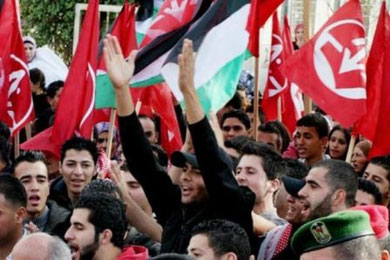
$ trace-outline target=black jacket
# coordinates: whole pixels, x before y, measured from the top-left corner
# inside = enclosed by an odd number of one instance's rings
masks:
[[[65,234],[67,230],[70,226],[70,220],[71,212],[63,207],[59,206],[55,201],[49,200],[48,199],[47,204],[47,205],[49,209],[49,217],[47,222],[45,226],[42,231],[50,234],[55,235],[63,239]]]
[[[126,117],[119,117],[120,133],[124,152],[130,171],[142,186],[156,216],[158,221],[163,226],[161,253],[173,252],[180,253],[185,253],[191,237],[191,231],[194,226],[204,220],[222,218],[238,223],[246,230],[254,246],[253,225],[251,216],[255,195],[247,188],[240,188],[233,175],[230,159],[218,146],[213,132],[206,118],[195,124],[189,126],[197,158],[208,194],[208,200],[202,203],[192,203],[187,205],[181,204],[181,193],[179,187],[173,184],[169,176],[155,160],[148,141],[145,136],[142,127],[134,113]]]
[[[60,176],[53,181],[50,187],[50,192],[49,199],[54,201],[60,206],[72,212],[74,207],[72,202],[71,201],[68,196],[66,184],[65,183],[62,176]]]

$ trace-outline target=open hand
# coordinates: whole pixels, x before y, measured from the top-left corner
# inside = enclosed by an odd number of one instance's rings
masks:
[[[194,74],[195,58],[195,54],[193,50],[193,45],[191,40],[185,39],[183,43],[182,52],[178,57],[179,69],[179,87],[182,93],[188,90],[192,90],[194,87]]]
[[[124,59],[121,48],[117,39],[115,36],[107,35],[104,41],[104,59],[106,68],[109,76],[113,84],[116,89],[128,88],[129,83],[132,76],[134,72],[135,64],[134,64],[137,51],[133,50],[127,60]]]

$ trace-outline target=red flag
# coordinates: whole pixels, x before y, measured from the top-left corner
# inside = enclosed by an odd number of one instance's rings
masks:
[[[259,58],[259,30],[265,23],[272,14],[284,0],[252,0],[251,5],[250,14],[248,19],[247,30],[250,34],[248,48],[252,55]]]
[[[262,107],[264,111],[266,116],[266,120],[269,121],[278,119],[278,100],[283,92],[287,89],[288,85],[288,81],[281,73],[279,69],[282,64],[283,64],[284,60],[283,46],[282,37],[279,24],[277,12],[276,11],[273,15],[271,50],[268,78],[267,84],[265,88],[264,95],[262,101]]]
[[[284,63],[284,71],[289,80],[295,83],[322,109],[343,125],[348,128],[361,117],[366,112],[365,65],[365,34],[360,4],[359,0],[350,0],[333,15],[312,39],[307,43],[297,52]]]
[[[18,14],[18,4],[17,0],[8,0],[4,1],[0,1],[0,75],[0,120],[4,121],[10,129],[13,136],[22,128],[34,118],[34,114],[29,75],[29,71],[27,67]]]
[[[60,145],[77,133],[83,137],[90,138],[93,127],[93,115],[95,100],[95,77],[96,73],[99,35],[99,13],[98,9],[99,5],[99,0],[90,0],[88,6],[81,30],[79,42],[61,95],[57,110],[51,139],[53,143]]]
[[[282,120],[283,124],[285,124],[291,135],[294,133],[296,127],[296,123],[302,116],[304,106],[303,105],[302,93],[298,86],[290,82],[289,82],[287,90],[282,94]],[[282,34],[283,46],[283,50],[285,61],[292,55],[294,51],[293,47],[290,27],[288,21],[287,16],[285,16],[284,22],[284,26]]]
[[[388,130],[390,126],[390,118],[388,112],[390,109],[390,89],[389,85],[390,79],[390,73],[387,71],[390,66],[390,17],[386,11],[385,2],[383,2],[380,14],[369,57],[367,63],[367,113],[359,120],[355,126],[356,131],[361,134],[373,142],[373,148],[371,149],[370,156],[377,156],[390,154],[390,135]]]

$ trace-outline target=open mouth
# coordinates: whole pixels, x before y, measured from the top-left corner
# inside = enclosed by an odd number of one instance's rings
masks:
[[[301,211],[301,214],[305,217],[309,217],[309,216],[311,212],[310,205],[308,201],[305,201],[303,207]]]
[[[182,189],[182,194],[183,196],[187,196],[191,194],[192,190],[191,188],[187,186],[183,186]]]
[[[79,247],[77,245],[69,244],[68,245],[71,251],[72,260],[78,260],[79,258]]]
[[[40,202],[40,196],[36,195],[33,195],[28,198],[28,199],[31,204],[36,204]]]

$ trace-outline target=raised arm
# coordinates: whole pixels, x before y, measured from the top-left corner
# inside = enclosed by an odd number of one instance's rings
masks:
[[[119,118],[119,127],[123,150],[130,171],[142,186],[153,210],[156,214],[158,221],[163,225],[172,212],[178,208],[180,204],[180,191],[172,183],[169,177],[155,159],[149,143],[145,135],[142,127],[135,113],[131,95],[129,88],[129,83],[134,71],[134,62],[136,54],[134,50],[125,62],[119,43],[115,37],[108,35],[104,41],[104,56],[106,68],[114,87]]]

